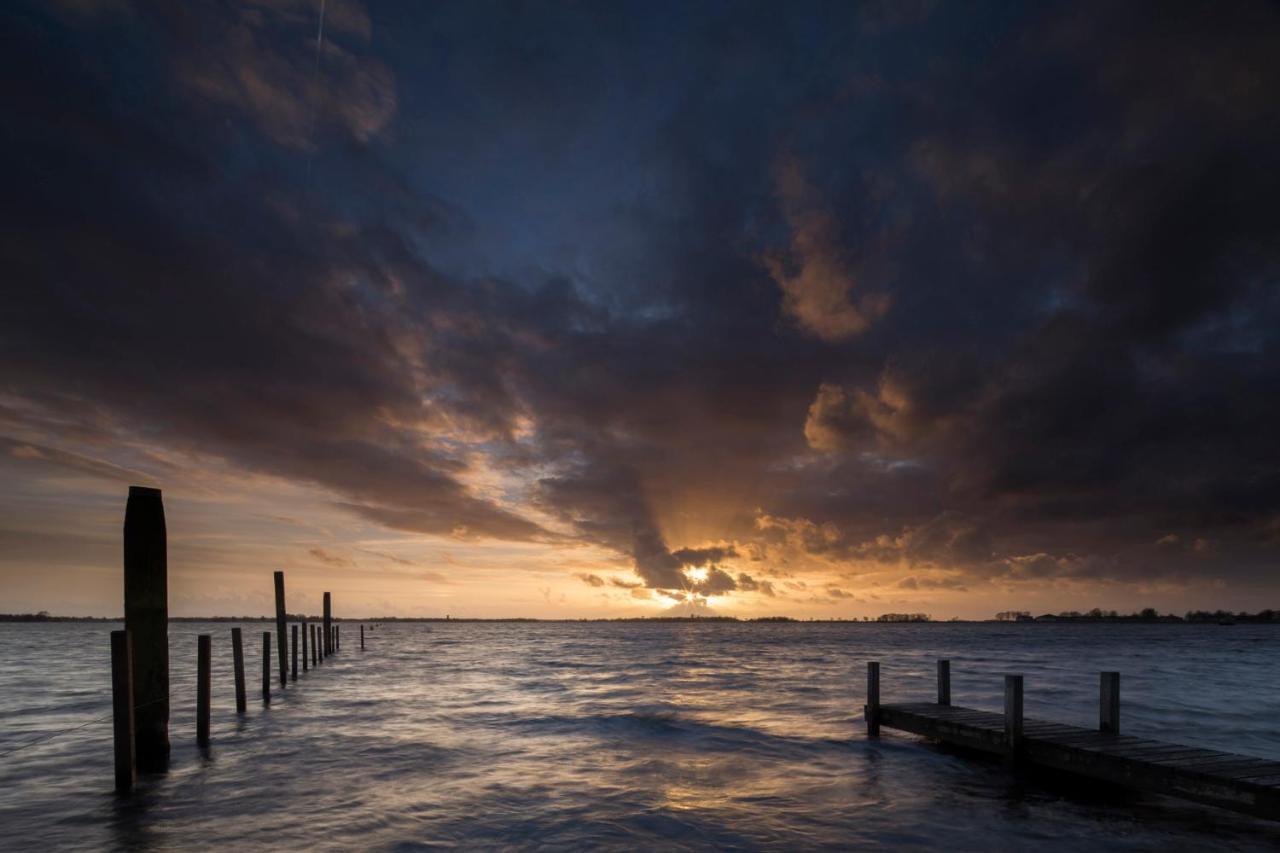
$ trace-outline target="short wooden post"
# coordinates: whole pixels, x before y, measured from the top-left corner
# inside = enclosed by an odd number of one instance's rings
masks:
[[[302,664],[304,673],[308,672],[308,666],[309,662],[308,657],[308,624],[304,620],[301,625],[302,651]]]
[[[333,650],[332,638],[331,605],[331,594],[328,592],[323,592],[323,611],[324,635],[323,640],[324,644],[323,649],[323,653],[325,657],[329,656]]]
[[[211,635],[201,633],[198,637],[197,672],[197,746],[208,747],[210,739],[211,666]]]
[[[867,694],[866,705],[864,709],[868,737],[878,737],[880,730],[880,666],[878,662],[867,662]]]
[[[1023,675],[1005,675],[1004,709],[1005,723],[1005,736],[1009,757],[1014,758],[1021,747],[1023,732]]]
[[[274,571],[276,620],[276,632],[278,655],[280,685],[282,689],[286,687],[288,678],[288,647],[287,643],[284,575],[282,571]]]
[[[264,704],[269,705],[271,700],[270,692],[271,676],[271,662],[270,657],[271,641],[272,637],[271,632],[263,632],[262,675],[262,692]]]
[[[937,704],[949,706],[951,702],[950,665],[950,660],[937,660]]]
[[[131,648],[129,632],[125,630],[111,631],[111,660],[115,785],[117,792],[131,791],[136,779]]]
[[[1099,728],[1103,733],[1120,734],[1120,672],[1102,672],[1100,682],[1100,719]]]
[[[168,731],[169,715],[169,681],[167,583],[167,535],[162,497],[160,489],[130,486],[124,520],[124,602],[125,628],[130,634],[136,765],[141,772],[159,772],[167,769],[170,750]]]
[[[313,623],[310,627],[311,629],[312,651],[312,666],[318,666],[320,661],[320,652],[318,640],[317,625]]]
[[[365,630],[365,626],[361,624],[360,629],[360,646],[361,650],[365,650],[365,640],[364,636]]]
[[[241,628],[237,627],[231,630],[233,651],[233,662],[236,702],[236,711],[240,714],[245,714],[247,709],[243,646]]]
[[[340,626],[334,625],[334,648],[336,652],[340,648]]]

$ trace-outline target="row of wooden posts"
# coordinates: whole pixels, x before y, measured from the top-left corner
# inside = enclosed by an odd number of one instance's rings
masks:
[[[1023,676],[1016,674],[1005,675],[1004,700],[1005,737],[1010,750],[1015,752],[1023,737]],[[1099,713],[1099,731],[1118,735],[1120,729],[1120,672],[1100,672]],[[880,731],[880,662],[867,662],[867,699],[864,712],[868,736],[877,737]],[[951,705],[950,660],[937,660],[937,705]]]
[[[131,790],[138,771],[154,772],[166,769],[170,750],[168,733],[169,695],[166,527],[160,490],[134,486],[129,491],[124,530],[125,629],[111,632],[115,778],[117,790]],[[286,637],[287,622],[283,571],[274,572],[279,683],[282,689],[297,679],[300,625],[303,672],[316,666],[340,648],[340,628],[332,621],[330,592],[324,592],[322,625],[305,621],[291,626],[291,643]],[[210,744],[212,635],[200,634],[197,638],[197,744],[203,748]],[[231,630],[237,713],[245,714],[247,707],[242,630],[238,627]],[[262,634],[262,695],[264,704],[271,704],[271,631]],[[360,626],[360,649],[365,649],[364,626]]]

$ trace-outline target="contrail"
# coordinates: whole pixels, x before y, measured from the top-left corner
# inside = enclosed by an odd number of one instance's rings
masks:
[[[313,121],[318,122],[319,105],[318,84],[318,76],[322,50],[324,21],[326,5],[326,0],[321,0],[317,34],[315,62],[313,70],[313,88],[317,93]],[[312,168],[312,152],[308,150],[306,162],[306,172],[307,182],[310,183]]]
[[[321,0],[316,46],[316,59],[315,64],[317,71],[319,66],[322,47],[323,31],[325,14],[326,0]]]

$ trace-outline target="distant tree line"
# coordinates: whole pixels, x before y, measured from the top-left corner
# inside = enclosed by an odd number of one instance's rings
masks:
[[[928,622],[932,619],[929,614],[921,613],[887,613],[879,616],[876,620],[878,622]]]
[[[1159,613],[1155,608],[1148,607],[1134,613],[1122,614],[1115,610],[1104,610],[1097,608],[1084,612],[1078,611],[1063,611],[1055,614],[1049,613],[1034,617],[1027,611],[1002,611],[994,615],[996,621],[1075,622],[1119,621],[1124,622],[1166,622],[1227,623],[1231,622],[1260,623],[1280,622],[1280,611],[1268,609],[1255,613],[1224,611],[1189,611],[1183,616]]]

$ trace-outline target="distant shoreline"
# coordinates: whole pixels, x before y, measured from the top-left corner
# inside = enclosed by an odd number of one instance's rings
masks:
[[[805,619],[786,617],[743,618],[723,616],[555,618],[517,617],[488,618],[476,617],[332,617],[333,622],[374,624],[455,623],[515,623],[564,624],[639,623],[718,624],[852,624],[872,626],[879,625],[941,625],[974,624],[1011,626],[1041,624],[1193,624],[1212,625],[1235,624],[1280,624],[1280,617],[1260,618],[1254,615],[1238,614],[1232,617],[1185,618],[1169,615],[1147,618],[1132,616],[1095,618],[1089,617],[1060,617],[1016,620],[986,619],[896,620],[821,618]],[[0,623],[29,624],[122,622],[124,617],[0,614]],[[275,622],[275,616],[223,616],[191,617],[169,617],[171,623],[226,622]],[[324,618],[317,615],[287,614],[287,622],[319,622]]]

